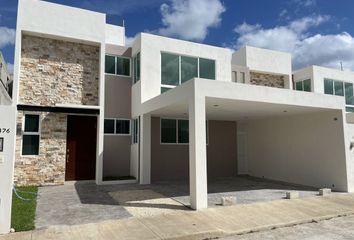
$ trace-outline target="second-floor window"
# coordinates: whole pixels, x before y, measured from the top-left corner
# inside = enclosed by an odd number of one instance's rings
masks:
[[[301,91],[311,92],[311,79],[305,79],[307,80],[297,81],[295,84],[295,86],[296,90]]]
[[[107,74],[111,74],[121,76],[125,76],[129,77],[130,75],[130,58],[122,57],[118,56],[106,55],[105,58],[105,73]]]
[[[133,82],[135,83],[139,81],[140,79],[140,61],[141,63],[140,57],[140,53],[141,52],[137,53],[135,57],[133,58],[134,62],[134,73]]]
[[[197,77],[215,80],[215,60],[208,59],[195,57],[186,56],[182,56],[168,53],[161,53],[161,92],[164,92],[189,80],[195,77]]]
[[[354,112],[354,99],[353,94],[354,96],[353,87],[353,83],[329,79],[324,79],[324,93],[330,95],[343,96],[345,97],[346,105],[346,111],[349,112]]]

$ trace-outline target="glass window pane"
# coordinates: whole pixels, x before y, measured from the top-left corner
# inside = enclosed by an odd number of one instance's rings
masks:
[[[135,84],[137,81],[137,73],[136,75],[137,69],[137,60],[135,56],[133,59],[133,69],[134,71],[133,78]]]
[[[199,58],[199,66],[200,78],[212,79],[215,80],[215,62],[216,61],[207,59]]]
[[[354,107],[346,107],[346,112],[348,112],[353,113],[354,111]]]
[[[161,93],[168,92],[166,91],[173,89],[171,88],[161,87]]]
[[[195,77],[198,77],[198,60],[197,58],[181,56],[181,83],[183,83]]]
[[[172,85],[176,86],[179,85],[179,56],[165,53],[161,53],[161,83],[167,85]]]
[[[22,155],[38,155],[39,153],[39,135],[23,135],[22,151]]]
[[[245,72],[240,72],[241,77],[240,82],[241,83],[245,83]]]
[[[117,74],[120,75],[126,76],[130,76],[130,59],[124,58],[119,58],[118,56],[117,61]]]
[[[187,120],[178,120],[178,143],[189,143],[189,121]]]
[[[305,80],[303,82],[303,90],[307,92],[311,92],[311,80],[309,79]]]
[[[176,132],[176,120],[170,119],[161,119],[161,143],[176,143],[176,137],[177,139]]]
[[[338,81],[334,81],[334,83],[335,95],[340,96],[344,96],[343,83],[344,82]]]
[[[27,132],[39,132],[39,115],[25,115],[25,124],[24,131]]]
[[[133,139],[133,143],[137,143],[138,141],[138,126],[139,128],[138,123],[138,119],[134,119],[133,128],[134,128]]]
[[[139,81],[140,79],[140,53],[141,52],[137,53],[136,59],[137,63],[137,76],[136,80]]]
[[[105,119],[104,122],[104,133],[107,134],[114,134],[114,120],[112,119]]]
[[[118,120],[120,119],[116,120],[116,134],[130,134],[130,121],[128,120]]]
[[[325,79],[324,82],[324,90],[325,94],[329,94],[331,95],[335,94],[333,92],[333,80]]]
[[[106,54],[105,59],[105,73],[115,74],[115,57],[113,56],[107,56]]]
[[[351,83],[345,83],[345,94],[346,104],[350,105],[354,105],[353,96],[353,84]]]
[[[296,81],[296,90],[301,91],[303,91],[303,88],[302,81],[298,81],[297,83]]]
[[[238,81],[237,76],[237,72],[236,71],[232,71],[232,80],[233,82],[237,82]]]

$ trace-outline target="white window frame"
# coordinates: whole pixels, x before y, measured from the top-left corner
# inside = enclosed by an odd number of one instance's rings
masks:
[[[189,141],[188,143],[179,143],[178,140],[178,120],[187,120],[189,124],[189,119],[187,118],[180,118],[164,117],[160,117],[160,127],[159,125],[160,131],[160,145],[189,145]],[[163,119],[166,120],[175,120],[176,122],[176,142],[174,143],[163,143],[162,140],[162,125],[161,123]],[[209,124],[207,119],[206,121],[206,145],[208,145],[209,141]],[[189,133],[189,128],[188,131]]]
[[[40,155],[40,151],[41,133],[41,113],[35,112],[25,112],[23,115],[22,123],[21,128],[21,133],[22,131],[21,137],[22,135],[21,142],[21,157],[36,157]],[[39,136],[38,153],[39,154],[29,155],[23,155],[23,136],[25,135],[34,135]],[[38,116],[38,132],[25,132],[25,127],[26,115],[34,115]]]
[[[131,136],[131,119],[121,118],[116,118],[115,121],[115,127],[114,125],[115,131],[115,135],[118,136]],[[129,134],[125,134],[121,133],[117,134],[116,131],[116,123],[118,120],[127,121],[129,121]]]
[[[185,57],[196,58],[197,60],[197,71],[198,69],[197,77],[195,78],[200,78],[200,58],[201,58],[214,61],[215,65],[215,79],[209,79],[212,80],[216,80],[217,78],[217,70],[216,72],[217,66],[217,61],[214,59],[203,57],[198,57],[189,55],[173,53],[174,52],[162,51],[160,53],[160,83],[161,87],[170,88],[172,88],[171,89],[181,85],[182,84],[181,79],[181,57]],[[173,55],[178,56],[179,62],[179,75],[178,84],[177,86],[173,85],[170,85],[162,84],[161,74],[162,68],[161,70],[161,65],[162,57],[161,57],[163,53]]]
[[[104,118],[104,120],[113,120],[114,122],[114,133],[104,133],[104,135],[109,136],[131,136],[131,119],[123,118]],[[120,120],[129,121],[129,134],[120,134],[122,133],[117,134],[116,131],[116,124],[117,120]]]
[[[132,79],[132,83],[133,85],[141,80],[141,51],[138,51],[132,58],[133,65],[132,70],[133,70]],[[140,57],[140,74],[139,79],[135,79],[136,76],[137,78],[137,57],[139,53]]]
[[[117,76],[122,77],[131,78],[132,76],[132,58],[124,56],[109,54],[105,54],[105,56],[110,56],[115,58],[115,68],[114,72],[115,72],[114,74],[110,73],[106,73],[105,71],[105,75],[113,76]],[[128,59],[129,61],[129,76],[127,75],[123,75],[117,74],[117,58],[121,58]]]
[[[104,120],[113,120],[114,122],[114,126],[113,130],[114,128],[113,133],[104,133],[104,135],[111,136],[117,135],[115,134],[116,130],[115,132],[116,125],[115,122],[115,118],[104,118]]]
[[[335,96],[344,97],[345,103],[345,107],[354,108],[354,105],[346,104],[345,87],[345,83],[348,83],[353,84],[353,92],[354,90],[354,83],[347,81],[340,80],[329,78],[323,78],[323,90],[324,88],[324,84],[325,80],[331,80],[332,82],[332,92],[333,92],[332,96]],[[335,94],[335,90],[334,83],[335,81],[340,82],[342,82],[344,96],[340,96]],[[323,93],[327,95],[331,95],[329,94],[324,93],[324,89],[323,92]]]
[[[307,79],[299,80],[298,80],[294,82],[295,84],[295,89],[293,90],[304,92],[308,92],[304,90],[304,81],[309,80],[310,80],[310,85],[311,83],[310,89],[311,87],[310,92],[312,92],[312,84],[313,86],[311,78],[305,78]],[[299,82],[301,82],[302,88],[302,90],[297,90],[296,88],[296,84]]]

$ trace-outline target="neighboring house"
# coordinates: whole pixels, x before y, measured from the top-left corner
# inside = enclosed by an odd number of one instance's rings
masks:
[[[0,53],[0,105],[11,105],[12,102],[11,98],[12,94],[11,83],[11,76],[8,71],[7,67],[6,62],[1,52]]]
[[[354,119],[351,115],[352,109],[354,74],[320,67],[312,67],[292,73],[291,54],[246,46],[233,54],[229,49],[142,33],[137,36],[131,48],[125,46],[125,28],[106,24],[106,15],[98,13],[37,0],[19,0],[13,88],[14,103],[17,107],[17,126],[15,172],[15,183],[19,185],[51,185],[73,180],[95,180],[97,184],[132,183],[148,184],[159,181],[180,180],[190,180],[191,206],[196,209],[207,207],[207,178],[228,177],[243,174],[316,187],[329,187],[339,191],[354,191],[354,175],[352,150],[354,131]]]

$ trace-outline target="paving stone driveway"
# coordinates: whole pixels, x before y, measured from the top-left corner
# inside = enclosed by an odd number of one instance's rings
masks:
[[[39,188],[39,198],[37,203],[36,218],[36,228],[42,228],[54,225],[72,225],[88,223],[95,223],[107,220],[156,215],[180,211],[191,211],[188,207],[189,203],[189,187],[187,182],[162,182],[157,184],[145,185],[132,184],[128,185],[110,185],[98,186],[93,183],[83,183],[69,184],[61,186],[51,186]],[[261,179],[246,177],[236,177],[219,179],[208,182],[208,201],[209,207],[220,207],[220,202],[221,196],[236,196],[238,204],[244,204],[281,199],[285,196],[285,192],[291,190],[295,190],[299,191],[301,197],[313,196],[317,194],[315,189],[297,186]]]

